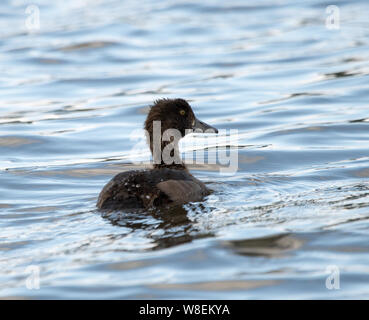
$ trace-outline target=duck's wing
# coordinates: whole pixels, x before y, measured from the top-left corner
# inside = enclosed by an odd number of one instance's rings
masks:
[[[182,204],[188,202],[194,202],[202,200],[203,197],[209,194],[208,190],[202,183],[198,183],[198,181],[184,180],[167,180],[157,184],[156,187],[168,196],[168,198],[176,204]]]

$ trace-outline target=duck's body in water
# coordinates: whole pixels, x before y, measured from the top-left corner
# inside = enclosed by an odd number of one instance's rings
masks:
[[[136,170],[119,173],[109,182],[105,186],[99,196],[97,204],[98,208],[112,210],[135,209],[147,209],[171,205],[177,205],[201,200],[210,193],[209,189],[200,181],[191,175],[181,160],[178,149],[178,140],[191,130],[208,131],[218,133],[216,129],[196,119],[190,105],[184,99],[160,99],[152,106],[145,122],[145,129],[148,135],[148,139],[154,162],[154,168],[150,170]],[[169,129],[176,129],[180,137],[170,139],[166,138],[165,133]],[[156,121],[160,121],[158,134],[160,141],[155,137]],[[173,131],[168,135],[175,136]]]

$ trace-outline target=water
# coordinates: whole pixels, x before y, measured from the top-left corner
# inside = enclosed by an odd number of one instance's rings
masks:
[[[33,1],[39,8],[40,30],[26,29],[28,1],[11,0],[0,3],[0,252],[0,297],[5,298],[146,298],[321,299],[348,298],[365,299],[369,298],[369,134],[368,100],[369,88],[369,30],[367,1],[335,1],[340,10],[340,30],[328,30],[325,25],[327,1],[312,0],[301,3],[289,0],[248,2],[240,1],[75,1]],[[238,170],[234,175],[220,175],[218,165],[191,166],[193,174],[215,191],[202,204],[191,204],[173,212],[146,214],[120,214],[104,217],[94,206],[102,186],[115,174],[133,167],[140,168],[129,161],[133,145],[132,132],[142,127],[148,105],[160,97],[181,97],[189,100],[199,118],[221,129],[239,129]],[[339,289],[328,290],[326,285],[330,270],[339,270]],[[26,285],[33,271],[39,272],[40,288],[32,290]],[[138,153],[132,157],[147,157]]]

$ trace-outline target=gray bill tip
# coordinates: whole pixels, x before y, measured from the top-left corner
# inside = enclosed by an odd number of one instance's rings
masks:
[[[214,127],[196,118],[195,120],[195,124],[193,128],[195,130],[200,130],[205,133],[218,133],[218,130]]]

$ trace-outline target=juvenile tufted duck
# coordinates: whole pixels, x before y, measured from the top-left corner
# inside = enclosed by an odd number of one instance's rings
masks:
[[[115,210],[132,209],[148,209],[162,206],[183,204],[189,202],[199,201],[205,196],[209,194],[209,189],[200,181],[190,174],[179,155],[178,140],[190,131],[195,130],[202,132],[209,131],[218,133],[217,129],[197,119],[194,114],[190,105],[184,99],[161,99],[156,101],[149,111],[144,127],[146,131],[150,150],[153,155],[154,165],[153,169],[147,170],[136,170],[119,173],[105,185],[98,198],[97,207],[101,209]],[[180,133],[179,139],[174,138],[175,132]],[[155,137],[156,131],[159,136],[159,141]],[[166,150],[170,150],[165,158]]]

